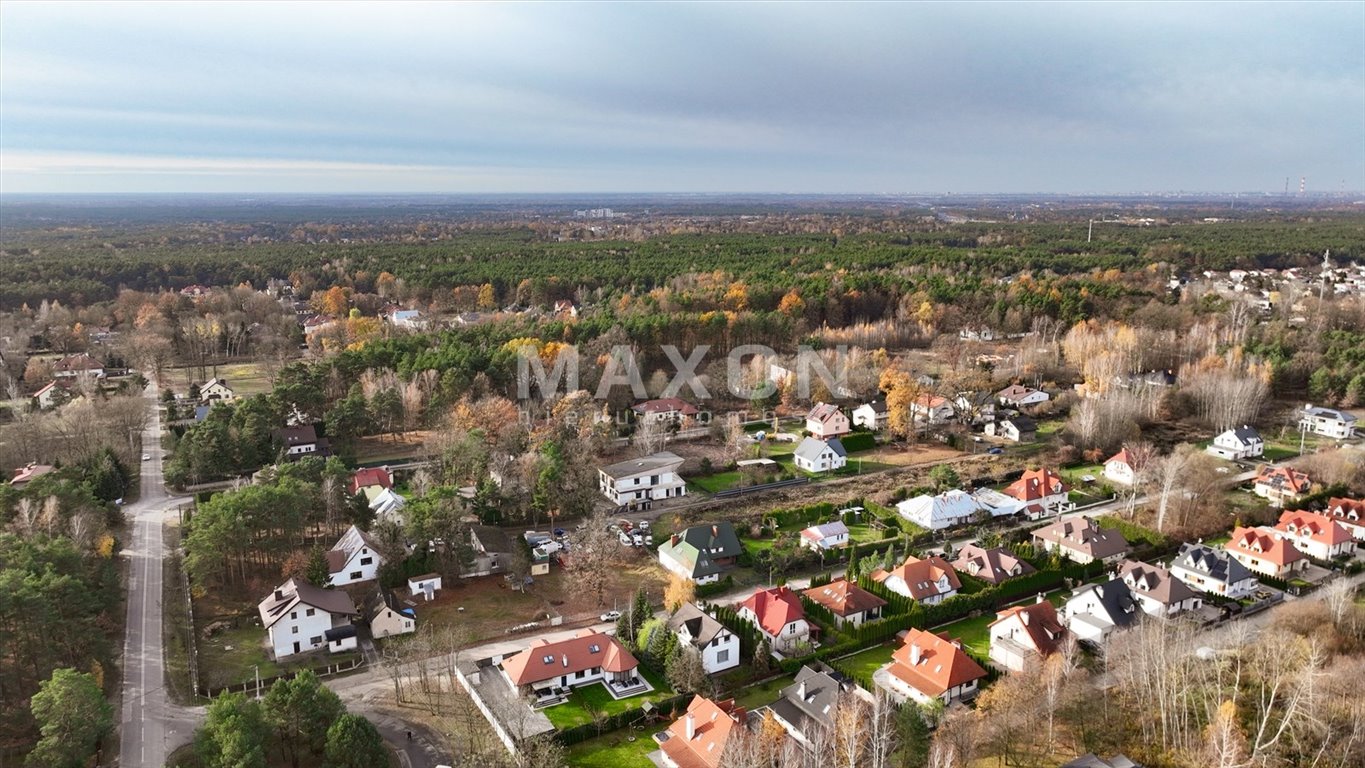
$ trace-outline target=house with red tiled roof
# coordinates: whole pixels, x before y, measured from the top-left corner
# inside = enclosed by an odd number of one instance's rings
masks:
[[[670,725],[668,729],[653,736],[660,747],[659,753],[651,753],[650,758],[666,768],[718,768],[728,740],[737,727],[744,728],[746,712],[731,699],[717,703],[698,694],[689,705],[685,714]]]
[[[986,671],[962,650],[960,642],[922,630],[912,628],[906,632],[903,645],[893,654],[892,661],[874,672],[874,684],[900,703],[910,700],[926,705],[937,698],[945,704],[974,697],[978,690],[979,681],[987,675]]]
[[[527,649],[501,659],[500,666],[503,674],[515,689],[535,696],[538,704],[553,702],[566,697],[572,688],[601,682],[613,697],[619,699],[652,690],[652,686],[638,673],[638,660],[612,636],[590,629],[584,629],[569,638],[552,642],[544,639],[533,640]]]
[[[915,420],[931,424],[942,424],[951,420],[955,416],[955,411],[951,402],[946,398],[925,391],[913,399],[910,404],[910,413]]]
[[[882,609],[888,604],[885,600],[865,590],[844,577],[828,584],[807,589],[802,593],[805,597],[829,610],[833,616],[835,625],[842,628],[846,625],[857,626],[864,622],[880,618]]]
[[[1351,534],[1340,524],[1329,516],[1309,511],[1285,511],[1274,528],[1299,551],[1311,557],[1326,560],[1342,555],[1349,555],[1355,553],[1355,542]]]
[[[699,412],[695,406],[679,398],[671,397],[654,399],[641,402],[632,407],[637,419],[642,422],[672,423],[681,425],[695,418]]]
[[[21,488],[37,478],[57,470],[54,466],[48,465],[44,465],[31,462],[25,466],[16,469],[10,481],[10,485],[15,488]]]
[[[64,357],[53,365],[53,377],[58,378],[69,378],[83,376],[98,378],[105,375],[104,364],[84,353]]]
[[[1309,561],[1288,541],[1282,538],[1274,529],[1237,527],[1233,532],[1230,539],[1224,546],[1229,555],[1253,572],[1287,580],[1295,572],[1305,569]]]
[[[1139,468],[1133,455],[1125,446],[1116,454],[1105,461],[1102,475],[1112,482],[1122,485],[1131,486],[1136,484]]]
[[[1074,504],[1070,502],[1068,488],[1058,474],[1048,468],[1025,471],[1022,476],[1003,490],[1003,494],[1021,503],[1020,512],[1035,520],[1048,516],[1055,516],[1074,509]]]
[[[956,594],[961,588],[961,581],[953,566],[940,556],[934,555],[922,560],[911,555],[899,566],[889,571],[878,568],[869,576],[875,581],[882,584],[891,591],[925,604],[936,604]]]
[[[1032,532],[1034,545],[1047,552],[1058,551],[1066,558],[1081,564],[1087,564],[1096,560],[1107,562],[1116,562],[1124,557],[1130,549],[1127,541],[1116,528],[1102,528],[1096,520],[1083,516],[1064,519]]]
[[[1308,475],[1291,467],[1263,465],[1254,480],[1253,491],[1256,495],[1267,499],[1272,506],[1282,506],[1286,503],[1295,501],[1310,492],[1311,482]]]
[[[1358,541],[1365,540],[1365,499],[1354,499],[1334,497],[1329,500],[1323,514],[1331,518],[1348,531]]]
[[[1037,603],[1013,607],[996,613],[997,619],[989,625],[990,647],[990,660],[1013,672],[1021,672],[1036,668],[1048,656],[1060,649],[1068,638],[1070,632],[1061,624],[1055,606],[1039,595]]]
[[[810,642],[811,627],[805,616],[804,607],[797,593],[784,586],[757,590],[741,604],[738,610],[739,617],[753,623],[769,640],[773,651],[788,654],[799,646]]]
[[[349,491],[352,496],[364,491],[368,500],[382,491],[393,487],[393,480],[387,469],[382,467],[374,468],[360,468],[354,472],[349,485]]]

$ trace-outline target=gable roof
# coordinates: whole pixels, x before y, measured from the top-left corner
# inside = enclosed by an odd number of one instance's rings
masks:
[[[300,424],[281,428],[276,430],[275,435],[287,446],[294,446],[318,443],[317,431],[313,424]]]
[[[638,403],[631,408],[635,412],[641,414],[672,413],[676,412],[688,416],[697,415],[699,411],[695,406],[679,398],[672,397],[648,400]]]
[[[936,697],[955,687],[986,676],[986,671],[956,644],[945,638],[920,629],[911,628],[906,633],[903,645],[893,653],[892,662],[888,670],[891,674],[927,696]]]
[[[712,524],[704,524],[692,526],[672,536],[658,547],[658,551],[690,569],[693,578],[708,576],[720,572],[721,568],[715,560],[737,557],[742,551],[742,547],[732,525],[725,520]]]
[[[55,471],[55,466],[38,464],[31,462],[23,467],[17,468],[10,482],[12,486],[21,486],[37,478]]]
[[[972,495],[960,489],[952,489],[934,496],[923,495],[904,500],[896,504],[898,512],[904,516],[914,516],[926,519],[931,523],[942,522],[946,526],[956,524],[970,517],[980,510],[980,505]],[[927,516],[920,514],[927,511]]]
[[[1002,491],[1006,495],[1026,503],[1037,501],[1050,496],[1065,493],[1069,490],[1058,474],[1046,468],[1025,471],[1019,479],[1012,483]]]
[[[998,584],[1016,575],[1025,575],[1037,571],[1032,565],[1003,548],[985,549],[973,543],[964,545],[952,564],[955,569],[993,584]],[[1016,568],[1020,569],[1018,574],[1012,573]]]
[[[1274,529],[1288,536],[1307,539],[1330,547],[1334,547],[1354,540],[1348,531],[1329,516],[1309,511],[1285,511],[1280,518]]]
[[[834,521],[834,522],[811,526],[802,530],[801,537],[817,543],[827,538],[843,535],[847,536],[850,533],[848,527],[841,521]]]
[[[1262,442],[1262,439],[1257,430],[1247,425],[1228,429],[1218,435],[1216,439],[1220,439],[1229,436],[1239,444],[1244,445],[1248,445],[1255,442]]]
[[[1105,460],[1105,464],[1116,462],[1127,466],[1133,469],[1137,469],[1132,455],[1125,445],[1118,453]]]
[[[1237,527],[1233,532],[1229,541],[1224,545],[1226,550],[1232,553],[1240,553],[1252,558],[1269,562],[1278,566],[1282,566],[1303,559],[1303,555],[1286,541],[1273,534],[1272,530]]]
[[[74,355],[69,355],[56,362],[53,366],[53,370],[57,372],[75,372],[99,370],[103,370],[104,365],[86,353],[81,353]]]
[[[1037,427],[1036,423],[1032,418],[1022,414],[1016,414],[999,420],[1000,425],[1008,424],[1013,426],[1017,432],[1022,433],[1037,432]]]
[[[940,408],[949,404],[949,401],[944,397],[928,392],[922,392],[911,401],[911,407],[928,410],[926,409]]]
[[[1307,474],[1287,466],[1280,466],[1262,465],[1254,481],[1258,485],[1264,485],[1282,493],[1303,494],[1309,491],[1311,482]]]
[[[1352,499],[1337,497],[1331,497],[1323,514],[1343,522],[1343,524],[1361,526],[1365,521],[1365,499]]]
[[[1307,416],[1311,416],[1328,419],[1344,423],[1352,423],[1357,421],[1357,416],[1348,412],[1324,407],[1305,406],[1303,413]]]
[[[492,526],[475,524],[470,526],[471,543],[483,553],[512,553],[511,541],[502,529]]]
[[[808,435],[802,441],[794,452],[795,456],[814,462],[829,448],[837,457],[847,457],[846,451],[838,438],[831,438],[826,441]]]
[[[372,538],[353,524],[340,538],[331,550],[326,553],[326,559],[330,573],[334,574],[340,572],[353,557],[364,548],[368,548],[378,559],[383,560]]]
[[[685,603],[668,620],[667,625],[670,630],[676,632],[685,627],[691,639],[691,644],[699,648],[703,648],[719,635],[728,631],[724,625],[693,603]]]
[[[517,685],[528,685],[544,680],[600,667],[607,672],[625,672],[636,668],[639,662],[613,637],[588,628],[569,638],[553,642],[540,638],[533,640],[527,649],[502,660],[501,664],[510,679]]]
[[[684,461],[682,457],[667,451],[661,451],[642,458],[628,460],[609,465],[599,470],[612,479],[619,479],[658,472],[669,471],[676,471]]]
[[[1103,559],[1124,553],[1129,550],[1129,544],[1117,528],[1101,528],[1096,520],[1085,516],[1076,518],[1059,520],[1050,525],[1033,532],[1032,537],[1054,543],[1063,548],[1090,556],[1095,559]]]
[[[299,577],[293,577],[278,587],[257,605],[263,628],[268,628],[300,604],[313,607],[334,615],[354,616],[358,613],[349,595],[344,590],[329,590],[320,588]]]
[[[362,468],[355,471],[350,482],[350,492],[353,496],[363,488],[374,486],[380,486],[386,489],[393,488],[393,480],[386,468]]]
[[[1018,384],[1013,384],[1003,389],[996,393],[997,398],[1008,401],[1016,401],[1038,392],[1038,390]]]
[[[741,603],[741,608],[746,608],[754,614],[760,627],[770,635],[776,636],[781,634],[783,629],[789,624],[805,618],[804,607],[797,594],[784,585],[767,589],[756,589],[752,595]]]
[[[801,593],[814,602],[828,609],[834,614],[841,617],[848,617],[887,605],[887,601],[867,591],[844,577],[825,585],[806,589]]]
[[[841,414],[839,407],[833,404],[829,404],[821,402],[816,404],[808,413],[806,417],[808,421],[815,421],[822,424],[827,423]]]
[[[880,395],[871,401],[858,406],[857,411],[866,408],[871,409],[874,414],[878,416],[883,416],[888,413],[888,409],[884,395]]]
[[[941,594],[945,591],[938,588],[939,579],[946,576],[949,591],[961,589],[961,583],[957,573],[951,565],[939,555],[933,555],[923,560],[911,555],[899,566],[889,571],[879,568],[871,574],[871,578],[878,583],[883,583],[892,576],[900,577],[905,583],[912,599],[919,600]]]
[[[1129,626],[1137,620],[1139,611],[1137,602],[1128,586],[1123,580],[1116,578],[1101,584],[1088,584],[1078,588],[1067,602],[1079,601],[1091,592],[1095,595],[1097,606],[1102,615],[1096,617],[1107,621],[1111,626],[1122,627]]]
[[[997,619],[988,626],[992,627],[1006,621],[1018,619],[1029,639],[1031,647],[1042,656],[1047,656],[1058,650],[1066,639],[1068,631],[1059,620],[1055,606],[1044,598],[1030,605],[1016,606],[996,613]]]
[[[1234,584],[1254,577],[1252,573],[1240,562],[1230,556],[1227,552],[1199,543],[1183,543],[1176,558],[1172,562],[1172,567],[1178,567],[1201,574],[1212,580],[1227,584]]]
[[[685,714],[669,726],[667,730],[656,736],[661,749],[670,760],[681,768],[718,768],[727,742],[737,724],[742,725],[745,720],[745,710],[730,699],[717,703],[698,695],[690,703]],[[693,734],[691,740],[687,736],[689,717],[692,724]]]
[[[1147,597],[1165,606],[1171,606],[1196,597],[1195,593],[1182,581],[1173,577],[1166,568],[1145,563],[1125,560],[1120,566],[1118,573],[1133,593]]]
[[[1122,754],[1116,755],[1106,760],[1100,758],[1092,753],[1077,758],[1064,764],[1061,768],[1143,768],[1138,764]]]
[[[796,675],[792,684],[782,689],[779,697],[770,707],[775,715],[804,734],[809,733],[812,728],[832,728],[839,696],[847,688],[828,673],[804,665]]]

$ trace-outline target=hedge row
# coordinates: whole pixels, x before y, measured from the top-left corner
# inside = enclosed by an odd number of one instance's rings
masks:
[[[876,448],[876,439],[875,434],[868,432],[854,432],[840,437],[840,441],[848,453],[870,450]]]

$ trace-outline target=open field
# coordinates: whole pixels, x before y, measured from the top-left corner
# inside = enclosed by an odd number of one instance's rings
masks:
[[[263,365],[255,362],[221,364],[207,368],[208,378],[216,377],[224,379],[238,397],[243,397],[260,393],[268,393],[271,389],[271,381]],[[186,394],[191,383],[202,384],[205,379],[201,376],[198,368],[167,368],[163,373],[162,385],[173,390],[178,394]]]

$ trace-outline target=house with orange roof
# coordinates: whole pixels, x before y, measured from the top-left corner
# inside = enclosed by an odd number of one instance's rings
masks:
[[[1341,525],[1329,516],[1309,511],[1285,511],[1274,528],[1299,551],[1306,555],[1323,560],[1327,560],[1340,555],[1350,555],[1355,553],[1355,542],[1351,534]]]
[[[382,491],[393,487],[393,481],[388,469],[381,467],[361,468],[354,472],[349,485],[349,492],[353,496],[363,491],[366,495],[367,501],[371,499]]]
[[[572,688],[601,682],[614,699],[624,698],[652,690],[651,686],[639,672],[637,659],[612,636],[590,629],[584,629],[569,638],[553,642],[543,639],[533,640],[527,649],[502,659],[499,665],[503,674],[516,690],[525,692],[535,697],[537,705],[555,704],[566,697]]]
[[[1021,504],[1020,512],[1035,520],[1048,516],[1055,516],[1074,509],[1075,505],[1070,501],[1068,488],[1057,473],[1049,469],[1044,468],[1027,471],[1017,480],[1005,488],[1002,493],[1006,496],[1014,499]]]
[[[1253,572],[1277,578],[1288,579],[1294,572],[1303,570],[1308,564],[1308,560],[1288,541],[1282,538],[1274,529],[1237,527],[1233,532],[1230,539],[1224,546],[1229,555]]]
[[[767,589],[758,589],[739,606],[738,616],[751,622],[767,637],[774,652],[786,654],[811,641],[811,627],[805,616],[804,607],[796,593],[784,585]]]
[[[1253,491],[1256,495],[1267,499],[1272,506],[1283,506],[1288,502],[1293,502],[1310,492],[1311,482],[1308,475],[1291,467],[1263,465],[1254,480]]]
[[[867,621],[875,620],[881,617],[883,608],[887,605],[887,601],[867,591],[845,578],[841,578],[828,584],[810,588],[802,592],[805,597],[829,610],[833,616],[836,626],[841,628],[847,625],[856,627]]]
[[[15,488],[22,488],[32,481],[42,476],[50,473],[56,471],[56,467],[49,465],[44,465],[31,462],[24,467],[16,468],[10,481],[10,485]]]
[[[874,581],[882,584],[891,591],[925,604],[936,604],[956,594],[961,588],[960,578],[951,564],[940,556],[934,555],[922,560],[911,555],[901,565],[889,571],[881,568],[876,569],[870,576]]]
[[[1344,528],[1357,540],[1365,540],[1365,499],[1353,499],[1334,497],[1329,500],[1323,514],[1331,518]]]
[[[733,698],[717,703],[698,694],[689,705],[685,714],[669,726],[667,730],[653,735],[661,750],[649,755],[651,761],[666,768],[718,768],[729,739],[737,727],[744,727],[746,716],[744,708],[736,705]]]
[[[1132,486],[1136,484],[1139,469],[1132,453],[1125,446],[1116,454],[1105,461],[1102,475],[1110,481],[1121,485]]]
[[[953,405],[948,399],[925,391],[910,402],[910,413],[915,420],[932,425],[946,423],[954,418],[955,412]]]
[[[903,645],[893,654],[892,661],[874,672],[873,683],[899,703],[909,700],[926,705],[936,699],[946,704],[972,698],[977,694],[980,680],[986,677],[988,672],[962,650],[960,642],[922,630],[912,628],[906,632]]]
[[[1061,623],[1055,607],[1040,594],[1035,604],[1013,607],[996,613],[997,619],[989,625],[990,649],[990,660],[1012,672],[1022,672],[1037,668],[1045,658],[1060,649],[1068,638],[1069,632]]]
[[[1121,560],[1130,549],[1128,542],[1117,529],[1101,527],[1097,521],[1088,517],[1082,516],[1074,518],[1063,519],[1033,532],[1032,539],[1036,547],[1047,552],[1057,551],[1075,563],[1085,564],[1098,560],[1111,563]]]

